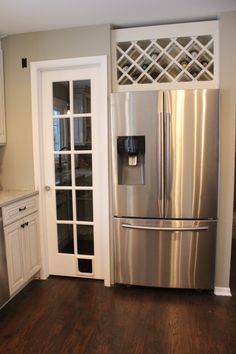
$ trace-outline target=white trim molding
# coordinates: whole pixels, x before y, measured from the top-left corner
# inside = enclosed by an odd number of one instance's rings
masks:
[[[214,290],[214,295],[219,296],[232,296],[230,289],[231,288],[225,287],[215,287]]]
[[[41,251],[42,267],[40,275],[41,279],[46,279],[49,275],[48,250],[47,243],[47,227],[44,221],[46,217],[45,212],[45,192],[44,172],[42,138],[42,76],[44,72],[58,70],[82,68],[99,67],[99,71],[101,75],[102,79],[100,83],[101,92],[100,101],[100,107],[101,115],[104,119],[103,128],[107,137],[108,137],[108,105],[107,96],[108,88],[107,65],[107,56],[92,56],[90,57],[86,57],[63,59],[51,60],[36,62],[31,62],[31,90],[32,112],[32,124],[33,146],[34,168],[34,179],[35,189],[39,191],[39,207],[40,229]],[[106,156],[107,167],[107,171],[104,172],[104,182],[107,186],[104,191],[107,204],[104,208],[103,212],[108,221],[103,226],[103,238],[104,242],[102,246],[104,253],[103,265],[104,267],[104,286],[111,286],[111,275],[109,221],[109,209],[108,205],[109,201],[109,192],[108,187],[109,183],[108,178],[108,156]],[[108,151],[108,138],[104,140],[103,147],[104,151]]]

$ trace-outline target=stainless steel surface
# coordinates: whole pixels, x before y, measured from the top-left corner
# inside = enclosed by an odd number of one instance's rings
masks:
[[[212,288],[214,280],[214,269],[216,234],[216,221],[209,222],[217,217],[218,175],[218,142],[219,138],[218,117],[218,90],[178,90],[174,91],[118,93],[112,95],[112,148],[113,200],[115,232],[115,282],[120,283],[169,287],[198,288]],[[144,174],[143,183],[135,186],[130,172],[129,184],[119,184],[117,179],[119,167],[117,161],[117,138],[128,136],[140,136],[145,137]]]
[[[147,226],[139,225],[141,226],[136,225],[126,224],[122,224],[123,229],[124,228],[135,229],[148,230],[165,231],[206,231],[209,229],[208,226],[194,227],[179,227],[175,228],[169,227],[161,227]]]
[[[140,217],[146,216],[153,217],[163,217],[163,176],[162,172],[163,140],[163,113],[163,93],[153,92],[130,92],[126,93],[117,93],[112,95],[112,162],[114,194],[113,203],[114,214],[119,216]],[[144,184],[136,185],[124,185],[118,184],[117,147],[117,138],[120,136],[141,136],[145,135],[145,169]]]
[[[9,290],[8,275],[6,259],[5,241],[4,238],[3,226],[2,213],[0,208],[0,308],[10,297]]]
[[[114,218],[115,243],[115,282],[125,284],[151,286],[171,287],[178,288],[194,288],[209,289],[214,287],[214,281],[215,246],[216,230],[216,221],[165,220],[133,219],[124,219]],[[147,229],[123,228],[121,224],[128,224],[143,227]],[[156,228],[165,229],[165,231],[149,230],[146,228]],[[177,229],[189,229],[182,231]],[[200,228],[202,230],[193,230]]]
[[[198,219],[217,218],[218,175],[218,143],[219,139],[218,124],[218,90],[178,90],[176,91],[168,91],[164,98],[166,117],[166,167],[165,171],[166,181],[165,217],[170,218],[187,218]]]

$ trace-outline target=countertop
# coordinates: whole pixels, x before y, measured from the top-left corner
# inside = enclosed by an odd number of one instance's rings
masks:
[[[0,207],[2,207],[25,198],[38,194],[38,191],[30,190],[0,190]]]

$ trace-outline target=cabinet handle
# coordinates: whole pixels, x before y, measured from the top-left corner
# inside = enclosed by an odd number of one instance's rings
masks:
[[[24,228],[25,226],[25,224],[22,224],[21,227]]]
[[[26,206],[22,207],[24,208],[19,208],[19,212],[26,210]]]
[[[23,225],[28,226],[29,222],[25,222],[25,224]]]

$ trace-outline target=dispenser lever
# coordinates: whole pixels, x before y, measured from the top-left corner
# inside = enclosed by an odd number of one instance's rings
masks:
[[[137,155],[128,155],[128,165],[131,166],[137,166],[138,160]]]

